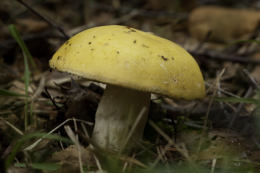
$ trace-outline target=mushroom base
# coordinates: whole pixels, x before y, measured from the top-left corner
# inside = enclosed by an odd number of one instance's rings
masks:
[[[93,129],[92,139],[95,144],[103,149],[115,151],[120,151],[123,149],[129,150],[135,146],[137,141],[141,141],[145,125],[147,121],[148,112],[150,104],[150,93],[134,90],[112,85],[107,85],[107,87],[97,109],[94,130]],[[134,131],[130,131],[136,122],[138,122],[135,127]],[[141,110],[145,107],[144,112]],[[136,119],[140,117],[139,121]],[[126,139],[129,138],[129,140]]]

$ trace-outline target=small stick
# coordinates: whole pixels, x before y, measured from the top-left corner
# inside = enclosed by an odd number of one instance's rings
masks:
[[[34,14],[46,22],[51,26],[52,26],[58,30],[64,37],[64,38],[69,39],[70,37],[65,33],[64,29],[53,22],[45,17],[35,10],[22,0],[15,0],[24,6]]]
[[[239,115],[239,113],[245,104],[246,103],[240,103],[237,108],[233,114],[231,121],[230,120],[229,127],[227,128],[231,129],[233,125],[236,120],[238,115]],[[253,88],[254,87],[250,86],[245,94],[243,98],[247,98],[251,95],[253,91]]]
[[[220,71],[220,72],[217,76],[216,80],[215,81],[215,88],[214,88],[212,96],[210,98],[207,110],[204,121],[202,132],[199,140],[199,144],[197,150],[198,154],[201,149],[201,148],[203,141],[203,137],[206,133],[207,129],[208,131],[207,125],[208,121],[212,106],[214,101],[214,97],[215,97],[217,93],[217,88],[218,88],[217,86],[219,82],[220,84],[221,78],[225,72],[225,68]]]
[[[243,69],[243,72],[247,75],[250,80],[250,81],[254,86],[252,87],[260,89],[260,87],[256,80],[250,73],[247,69]]]
[[[200,52],[192,50],[188,50],[188,52],[192,54],[195,57],[206,57],[215,60],[228,61],[241,63],[256,64],[260,64],[260,60],[254,59],[249,58],[251,57],[245,57],[233,55],[224,54],[219,52],[213,51],[208,50],[204,52]]]
[[[71,121],[75,121],[75,120],[79,122],[82,122],[88,125],[93,125],[93,123],[87,121],[76,119],[72,118],[74,119],[68,119],[63,122],[53,129],[46,134],[47,135],[41,136],[43,137],[39,139],[29,146],[22,150],[25,151],[31,150],[35,147],[42,141],[44,137],[48,135],[53,133],[58,129],[68,122]]]
[[[84,173],[83,169],[82,158],[82,154],[81,150],[82,150],[81,146],[78,140],[78,136],[74,134],[74,133],[70,127],[71,126],[66,125],[65,127],[64,125],[64,128],[66,132],[69,137],[73,142],[76,145],[78,153],[78,157],[79,165],[80,173]],[[76,125],[75,128],[77,128]],[[74,122],[75,124],[75,121]]]
[[[211,169],[210,173],[214,173],[216,167],[216,163],[217,159],[215,157],[212,161]]]
[[[140,112],[133,125],[130,131],[129,132],[129,133],[125,140],[123,144],[120,152],[118,153],[122,153],[126,146],[133,134],[138,124],[145,113],[146,112],[146,108],[144,107],[143,107]]]

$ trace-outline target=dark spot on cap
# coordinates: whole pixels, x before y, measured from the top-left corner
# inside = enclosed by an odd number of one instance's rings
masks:
[[[157,56],[163,59],[161,60],[168,61],[168,57],[167,59],[166,57],[162,55],[159,55]]]
[[[117,55],[118,54],[121,52],[117,51]]]
[[[144,44],[142,44],[143,47],[148,48],[150,47]]]
[[[89,45],[93,43],[92,42],[88,42]]]
[[[137,41],[135,40],[133,41],[134,45]]]
[[[57,60],[60,60],[61,56],[59,56],[58,55]]]
[[[92,48],[89,50],[94,51],[94,49]]]
[[[70,42],[68,41],[66,41],[65,44],[66,45]]]
[[[97,36],[93,35],[93,39],[97,38],[95,37]]]
[[[128,26],[125,27],[130,30],[132,32],[136,32],[136,30],[135,29]]]
[[[73,45],[71,44],[70,42],[69,46]]]
[[[161,58],[165,61],[169,60],[167,59],[169,58],[164,57],[166,56],[161,55]]]
[[[136,31],[135,29],[128,26],[125,27],[130,31],[126,31],[125,33],[137,32]]]
[[[171,57],[172,60],[175,60],[174,57]]]

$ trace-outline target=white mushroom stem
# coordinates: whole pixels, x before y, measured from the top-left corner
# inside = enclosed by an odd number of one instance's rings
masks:
[[[127,150],[128,149],[133,148],[136,143],[142,139],[143,132],[147,119],[150,102],[150,93],[134,90],[112,85],[107,85],[106,89],[99,104],[96,114],[94,130],[93,129],[92,139],[95,144],[104,149],[115,151],[121,151],[125,146]],[[131,130],[136,122],[139,123],[134,127],[134,131]],[[129,139],[126,145],[124,144],[128,137]],[[138,116],[142,116],[138,121]],[[141,111],[145,109],[145,112]]]

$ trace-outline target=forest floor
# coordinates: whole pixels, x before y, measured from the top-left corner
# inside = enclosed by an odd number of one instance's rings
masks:
[[[260,6],[258,1],[217,1],[211,2],[196,0],[187,1],[155,0],[126,1],[120,0],[78,1],[44,0],[40,1],[0,0],[0,25],[1,29],[0,38],[0,167],[0,173],[57,172],[61,173],[86,172],[133,172],[137,173],[168,172],[238,172],[257,173],[260,169],[260,31]],[[155,34],[179,44],[195,58],[203,74],[206,88],[206,97],[202,99],[189,101],[170,98],[166,96],[152,94],[151,104],[149,112],[149,119],[144,131],[143,141],[139,143],[135,150],[129,153],[116,153],[100,150],[94,147],[90,147],[91,140],[90,136],[95,123],[95,115],[99,101],[104,91],[104,84],[99,83],[80,78],[54,70],[50,70],[49,61],[55,52],[66,40],[80,31],[102,25],[124,25]]]

